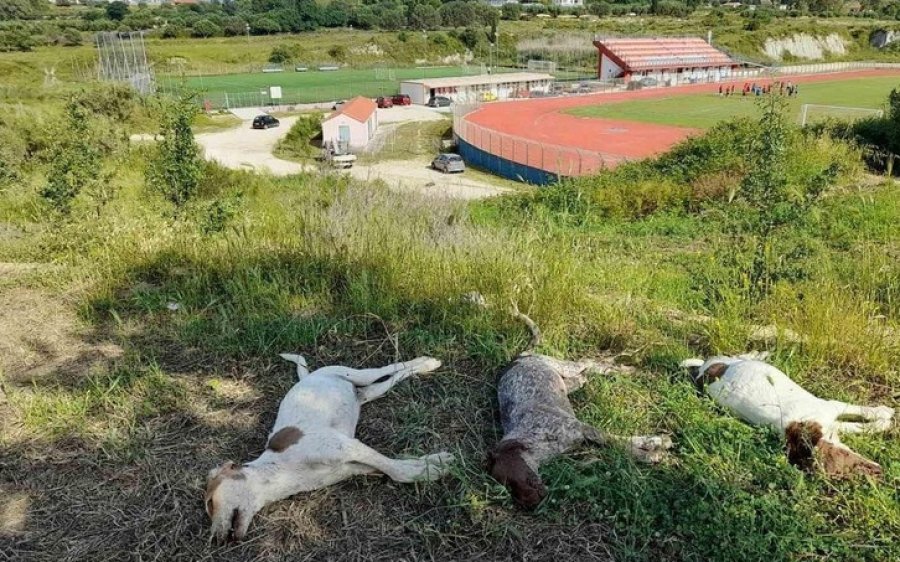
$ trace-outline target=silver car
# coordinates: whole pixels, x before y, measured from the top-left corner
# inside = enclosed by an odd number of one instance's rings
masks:
[[[456,154],[449,154],[445,153],[439,155],[433,160],[431,165],[433,169],[441,171],[445,173],[461,173],[465,171],[465,164],[462,158]]]

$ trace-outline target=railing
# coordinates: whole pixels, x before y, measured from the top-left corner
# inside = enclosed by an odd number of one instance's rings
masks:
[[[569,177],[592,174],[620,161],[621,157],[613,156],[574,147],[541,142],[493,130],[468,121],[463,117],[478,109],[479,104],[454,106],[453,131],[457,139],[496,158],[496,162],[488,166],[491,170],[511,179],[521,179],[523,172],[508,164],[513,164],[559,176]]]
[[[471,104],[458,104],[454,105],[453,128],[455,137],[482,152],[480,164],[500,175],[512,179],[523,179],[529,170],[533,171],[532,177],[540,177],[540,172],[555,176],[569,177],[594,174],[605,168],[619,164],[626,159],[622,156],[591,151],[573,147],[541,142],[501,132],[476,124],[464,117],[478,109],[480,104]],[[739,68],[724,78],[711,75],[687,82],[691,84],[715,84],[762,77],[771,79],[781,75],[819,74],[874,69],[900,69],[900,63],[844,62],[786,66],[771,68]],[[557,81],[552,91],[544,96],[557,97],[584,94],[588,95],[606,91],[620,91],[627,86],[620,80],[605,81],[595,80],[572,81],[567,87]],[[671,86],[659,80],[656,85],[643,87],[663,88]]]

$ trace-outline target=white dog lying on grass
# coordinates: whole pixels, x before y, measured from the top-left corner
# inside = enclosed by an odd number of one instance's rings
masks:
[[[254,515],[267,504],[304,491],[310,491],[331,485],[355,475],[383,473],[399,483],[438,479],[446,473],[454,455],[445,452],[408,460],[398,460],[387,458],[354,438],[361,405],[380,397],[397,383],[414,374],[433,371],[442,364],[437,360],[425,357],[376,369],[358,370],[342,366],[328,366],[309,373],[303,356],[284,354],[283,358],[296,363],[299,380],[282,400],[266,449],[257,459],[241,466],[228,462],[209,473],[205,499],[206,510],[211,519],[211,534],[219,541],[243,539]]]
[[[751,424],[769,426],[785,435],[789,461],[800,468],[811,469],[816,459],[828,475],[840,477],[856,473],[875,475],[882,474],[880,465],[856,453],[840,442],[840,433],[886,432],[891,427],[894,410],[885,406],[871,407],[854,405],[838,401],[820,399],[803,389],[777,368],[761,360],[759,355],[721,356],[706,359],[687,359],[680,365],[691,370],[694,383],[717,403]]]

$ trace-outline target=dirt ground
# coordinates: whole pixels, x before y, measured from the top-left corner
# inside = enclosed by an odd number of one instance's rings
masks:
[[[287,134],[297,117],[283,117],[279,128],[264,130],[252,130],[249,121],[245,121],[238,127],[224,131],[197,135],[197,141],[203,147],[206,157],[232,169],[257,170],[280,176],[316,170],[316,166],[307,166],[277,158],[272,153],[279,140]],[[390,187],[402,191],[419,191],[430,195],[468,200],[495,196],[508,191],[478,174],[445,175],[430,169],[426,160],[395,160],[370,164],[358,164],[349,171],[353,177],[365,180],[381,179]],[[429,121],[446,119],[446,114],[429,108],[414,106],[404,106],[379,111],[379,120],[386,125],[415,121]]]
[[[426,159],[418,160],[389,160],[372,164],[357,164],[350,171],[353,177],[363,180],[382,180],[391,188],[400,191],[414,191],[438,197],[444,197],[468,200],[490,197],[509,192],[509,190],[486,181],[470,171],[460,174],[444,174],[430,168],[430,162]]]
[[[484,476],[478,462],[457,466],[452,475],[435,484],[405,485],[377,477],[362,477],[273,504],[256,516],[246,542],[221,546],[210,545],[202,498],[207,471],[227,459],[246,461],[260,453],[281,398],[294,379],[293,366],[277,359],[231,364],[201,356],[173,341],[155,346],[137,332],[97,329],[79,320],[74,301],[44,290],[24,287],[0,288],[0,349],[3,362],[0,389],[0,555],[2,561],[253,561],[504,561],[613,560],[602,537],[609,531],[599,524],[541,519],[500,504],[476,506],[461,491],[464,483]],[[407,381],[363,410],[357,436],[387,455],[417,455],[418,449],[455,451],[463,459],[479,459],[496,437],[492,397],[479,377],[459,376],[460,365]],[[2,391],[4,386],[20,391],[33,384],[43,394],[76,391],[88,373],[113,372],[123,365],[122,352],[150,357],[189,393],[179,407],[147,418],[112,420],[111,434],[94,438],[62,438],[30,432]],[[322,341],[317,356],[309,356],[311,367],[328,363],[328,357],[351,348],[371,364],[390,360],[389,341],[350,342],[337,334]],[[450,387],[454,395],[481,406],[451,420],[435,418]],[[411,428],[408,421],[412,415],[421,421]]]

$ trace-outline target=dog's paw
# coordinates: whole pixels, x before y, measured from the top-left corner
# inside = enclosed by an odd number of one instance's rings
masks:
[[[895,414],[895,409],[885,406],[878,406],[874,408],[876,417],[881,420],[885,420],[890,424]]]
[[[417,373],[428,373],[437,370],[442,364],[440,360],[429,357],[418,357],[410,362],[410,365],[414,368]]]
[[[445,452],[433,454],[424,456],[419,459],[425,462],[426,467],[422,474],[423,480],[433,481],[440,478],[448,473],[451,465],[455,460],[455,456],[451,453]]]

